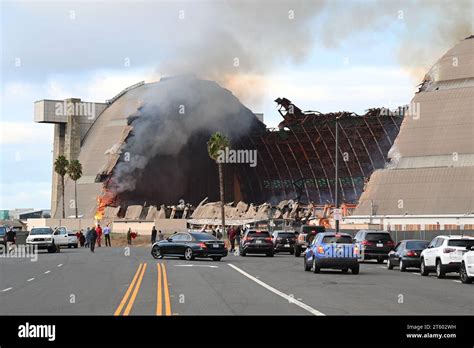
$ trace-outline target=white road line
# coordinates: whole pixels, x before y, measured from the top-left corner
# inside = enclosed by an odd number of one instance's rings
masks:
[[[420,273],[412,272],[412,274],[419,275],[420,275]]]
[[[272,292],[288,301],[290,303],[294,303],[294,304],[316,316],[324,316],[325,314],[296,299],[295,298],[284,293],[274,288],[253,276],[242,270],[236,266],[231,264],[227,264],[231,267],[248,278],[252,280],[263,287]]]
[[[388,267],[384,266],[378,266],[379,268],[386,269]]]
[[[62,264],[58,264],[57,267],[62,267],[64,265]]]
[[[186,264],[178,264],[173,266],[178,267],[203,267],[214,268],[218,268],[218,266],[210,265],[202,265]]]
[[[12,289],[12,287],[8,287],[10,288],[3,289],[2,292],[6,292]]]
[[[463,283],[459,280],[451,280],[454,282],[459,283]]]
[[[31,278],[26,281],[30,282],[34,280],[35,280],[35,278]]]
[[[47,274],[50,273],[50,270],[46,271],[43,273]]]

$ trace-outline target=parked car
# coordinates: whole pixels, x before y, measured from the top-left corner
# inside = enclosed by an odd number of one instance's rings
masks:
[[[265,230],[247,230],[241,239],[239,250],[239,255],[244,256],[248,254],[265,254],[270,257],[274,257],[274,247],[272,239],[269,232]]]
[[[68,236],[68,248],[74,247],[72,248],[78,248],[78,242],[79,242],[77,237],[75,233],[71,230],[67,230]]]
[[[361,230],[355,235],[354,240],[358,246],[361,252],[361,261],[376,259],[378,263],[383,263],[384,260],[388,259],[388,255],[390,251],[394,248],[395,244],[389,232],[385,231]]]
[[[467,247],[467,252],[464,253],[461,264],[460,271],[460,280],[464,283],[472,283],[474,280],[474,245],[473,247],[472,245]]]
[[[424,249],[421,255],[421,262],[420,271],[421,275],[425,276],[429,275],[430,272],[435,271],[438,278],[444,278],[447,272],[459,272],[464,253],[467,253],[467,248],[474,246],[474,237],[454,235],[440,235],[433,239],[425,250]]]
[[[228,252],[224,242],[219,240],[211,234],[198,232],[182,232],[174,234],[165,240],[158,241],[153,244],[151,252],[152,256],[156,259],[160,259],[167,256],[179,257],[186,260],[192,260],[197,257],[200,258],[210,258],[215,261],[220,261],[222,257],[227,256]]]
[[[0,226],[0,244],[1,244],[6,248],[7,243],[6,242],[6,236],[7,228],[4,226]]]
[[[299,257],[306,250],[313,240],[318,233],[325,232],[325,226],[302,225],[300,228],[300,232],[297,236],[294,246],[294,253],[295,257]]]
[[[68,246],[68,237],[66,229],[64,227],[58,228],[54,230],[50,227],[39,227],[37,228],[32,228],[26,240],[27,245],[35,246],[39,249],[47,249],[49,253],[60,252],[60,246]]]
[[[405,270],[411,267],[420,268],[421,260],[421,252],[429,246],[429,241],[423,240],[403,240],[396,245],[394,250],[390,251],[388,255],[387,266],[390,270],[398,266],[401,272],[407,271]]]
[[[311,270],[315,273],[319,273],[322,268],[339,269],[345,274],[350,269],[353,274],[359,274],[359,267],[358,259],[360,255],[358,246],[353,243],[353,239],[351,235],[344,233],[324,232],[316,235],[311,245],[306,251],[304,255],[304,270],[309,271]]]
[[[272,237],[274,252],[288,252],[292,255],[294,252],[294,245],[296,240],[296,236],[294,232],[292,231],[286,231],[278,230],[273,232]]]

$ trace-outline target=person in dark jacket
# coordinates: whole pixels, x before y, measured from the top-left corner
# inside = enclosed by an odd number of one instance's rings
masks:
[[[90,247],[90,236],[91,236],[90,232],[90,228],[88,226],[86,231],[85,238],[85,242],[84,247]]]
[[[130,245],[132,244],[132,238],[131,236],[132,232],[130,227],[127,232],[127,244]]]
[[[6,244],[8,252],[9,254],[13,248],[14,243],[15,245],[16,239],[16,233],[13,229],[11,226],[6,233]]]
[[[151,242],[153,245],[156,241],[157,233],[157,231],[154,225],[151,232]]]
[[[90,248],[91,252],[94,252],[95,248],[95,246],[98,235],[96,230],[93,226],[89,232],[90,236]]]
[[[79,242],[81,247],[84,247],[85,243],[85,237],[82,231],[80,231],[79,234]]]

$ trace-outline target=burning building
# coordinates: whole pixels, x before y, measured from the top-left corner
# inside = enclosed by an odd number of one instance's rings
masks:
[[[43,100],[35,103],[35,121],[55,124],[54,158],[63,154],[69,159],[78,159],[83,165],[83,177],[77,182],[77,204],[74,200],[74,183],[66,177],[65,194],[65,216],[73,216],[76,203],[81,216],[102,218],[109,206],[114,212],[125,217],[127,207],[138,206],[158,207],[173,204],[195,206],[207,196],[210,202],[218,200],[218,181],[216,165],[208,156],[206,143],[213,132],[220,131],[229,137],[233,148],[257,150],[257,166],[253,167],[245,163],[225,164],[225,195],[228,202],[278,203],[283,200],[295,200],[302,203],[329,204],[334,202],[335,124],[337,117],[340,134],[340,169],[338,186],[344,203],[357,203],[366,182],[373,171],[384,167],[403,119],[403,108],[394,112],[384,109],[370,109],[363,115],[347,112],[322,114],[314,111],[303,111],[286,98],[276,99],[283,120],[277,129],[269,129],[229,91],[210,81],[201,80],[191,76],[179,76],[148,84],[140,83],[128,88],[106,103],[89,103],[76,99],[61,101]],[[60,218],[62,204],[58,177],[53,173],[52,215]],[[148,212],[139,210],[134,216],[146,216]]]

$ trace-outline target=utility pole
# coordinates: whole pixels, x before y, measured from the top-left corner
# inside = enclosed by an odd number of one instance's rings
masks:
[[[342,116],[338,116],[335,120],[336,129],[335,130],[335,184],[335,209],[339,209],[339,199],[338,194],[339,180],[338,176],[339,166],[339,128],[338,124],[339,118]],[[339,219],[335,219],[335,225],[336,233],[340,232],[339,231]]]

